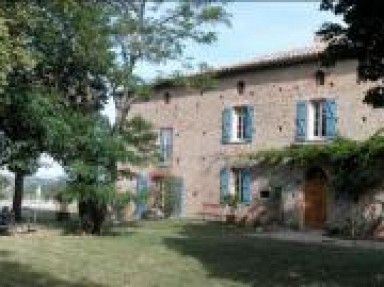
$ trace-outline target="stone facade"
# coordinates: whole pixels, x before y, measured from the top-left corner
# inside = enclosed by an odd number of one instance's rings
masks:
[[[364,92],[369,88],[367,84],[356,82],[356,63],[352,61],[339,62],[335,67],[323,69],[325,76],[324,85],[318,85],[315,76],[320,67],[317,56],[294,63],[287,63],[278,59],[283,64],[243,69],[235,69],[220,75],[215,89],[203,93],[193,89],[178,87],[158,87],[150,101],[135,102],[129,116],[139,115],[152,122],[156,129],[165,128],[173,128],[173,145],[172,164],[166,169],[169,173],[184,178],[183,216],[195,216],[201,211],[203,202],[220,203],[220,169],[228,164],[228,158],[233,155],[286,146],[296,142],[296,102],[302,100],[311,100],[323,98],[334,98],[337,104],[337,118],[336,123],[337,133],[341,136],[361,140],[365,139],[384,126],[384,114],[382,110],[373,108],[363,103]],[[280,220],[303,227],[303,191],[306,171],[294,170],[271,170],[259,167],[251,167],[251,202],[259,201],[261,192],[277,182],[282,187]],[[222,144],[222,111],[227,106],[240,106],[249,105],[254,107],[254,122],[253,137],[252,142],[228,144]],[[326,220],[335,215],[333,211],[335,204],[331,190],[328,190],[326,202]],[[243,81],[245,85],[244,92],[239,95],[238,88],[239,81]],[[170,99],[168,103],[164,100],[165,93],[169,93]],[[161,171],[158,166],[147,169]]]

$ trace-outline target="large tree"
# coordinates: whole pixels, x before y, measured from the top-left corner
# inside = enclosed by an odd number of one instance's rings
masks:
[[[1,16],[5,19],[3,23],[5,36],[3,46],[19,48],[14,51],[5,50],[5,63],[0,72],[2,83],[0,110],[0,127],[4,133],[6,145],[2,155],[2,163],[15,173],[15,190],[13,207],[17,221],[21,219],[21,204],[23,193],[23,181],[25,176],[36,171],[39,156],[45,152],[51,153],[59,159],[65,154],[63,132],[69,129],[76,129],[75,125],[69,126],[66,120],[68,111],[76,111],[80,113],[96,113],[107,99],[107,84],[105,80],[113,62],[110,34],[108,28],[110,19],[100,2],[91,0],[83,1],[62,0],[46,1],[20,1],[3,1],[0,5]],[[8,58],[18,60],[7,62]]]
[[[110,88],[120,111],[117,123],[113,129],[104,129],[103,143],[109,143],[112,138],[125,139],[124,154],[109,157],[108,163],[103,163],[104,168],[110,169],[112,181],[116,179],[116,162],[121,160],[136,163],[140,161],[141,150],[148,152],[145,146],[147,141],[140,138],[127,125],[126,119],[131,103],[139,97],[150,93],[147,82],[135,72],[137,65],[143,62],[154,64],[163,63],[169,60],[183,60],[186,45],[193,42],[209,44],[217,38],[210,25],[229,22],[221,2],[185,0],[176,2],[139,0],[135,1],[112,0],[108,1],[83,0],[17,0],[0,2],[0,35],[4,35],[2,43],[4,50],[0,75],[2,87],[0,127],[4,132],[7,145],[1,161],[16,173],[14,207],[17,219],[21,219],[21,206],[24,176],[36,170],[38,157],[45,152],[49,153],[70,170],[74,171],[75,157],[90,167],[89,156],[93,152],[91,147],[104,146],[109,144],[92,144],[92,133],[82,133],[81,125],[87,122],[87,117],[96,117],[106,101]],[[74,140],[87,142],[88,150],[80,148]],[[93,125],[88,122],[86,126],[89,131],[98,126],[96,121]],[[144,128],[142,122],[133,120],[133,125]]]
[[[71,120],[77,125],[77,130],[72,137],[68,144],[68,150],[65,167],[66,171],[69,176],[68,189],[69,195],[76,199],[79,204],[79,213],[83,229],[94,234],[99,234],[107,214],[107,207],[114,203],[118,196],[115,189],[115,164],[119,161],[134,164],[142,164],[153,159],[155,154],[154,146],[156,137],[151,128],[151,124],[138,117],[125,122],[121,132],[118,136],[113,132],[113,128],[107,118],[96,114],[83,116],[78,115],[77,118]]]
[[[111,20],[110,25],[115,57],[114,67],[110,72],[108,80],[118,113],[117,121],[114,127],[110,127],[101,121],[96,121],[96,136],[91,139],[81,148],[82,154],[67,169],[72,176],[71,185],[78,191],[81,217],[91,219],[92,233],[99,233],[101,225],[105,217],[106,205],[106,199],[110,193],[117,178],[116,162],[122,162],[137,165],[153,158],[155,134],[150,131],[151,125],[139,118],[127,119],[131,104],[138,99],[150,96],[151,90],[150,85],[136,70],[137,66],[142,63],[153,64],[165,63],[170,60],[184,61],[186,56],[184,52],[187,44],[195,42],[203,44],[211,44],[216,38],[216,34],[209,26],[220,23],[228,23],[228,16],[220,2],[186,0],[173,2],[140,0],[132,1],[110,0],[105,9]],[[95,131],[90,129],[91,134]],[[101,181],[100,172],[103,176]]]
[[[122,127],[133,102],[142,96],[148,96],[151,92],[143,76],[137,73],[137,67],[141,64],[163,64],[171,60],[176,60],[180,62],[190,62],[189,55],[184,54],[187,46],[194,43],[203,44],[212,44],[216,39],[215,25],[222,24],[229,24],[229,17],[223,6],[226,1],[192,0],[170,1],[152,1],[144,0],[132,1],[110,0],[113,15],[112,28],[117,62],[114,70],[111,85],[118,113],[116,128]]]
[[[338,16],[342,17],[343,23],[325,23],[319,32],[319,34],[324,36],[325,40],[329,41],[329,45],[325,57],[326,62],[330,63],[346,57],[358,59],[357,72],[358,78],[363,81],[369,81],[374,83],[373,87],[368,91],[364,101],[376,107],[380,107],[384,106],[384,87],[383,83],[384,77],[384,2],[380,0],[372,0],[368,1],[362,0],[322,0],[321,9],[331,12]]]

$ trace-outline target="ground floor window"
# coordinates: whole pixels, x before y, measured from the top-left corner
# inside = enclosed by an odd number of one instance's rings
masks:
[[[173,143],[173,129],[171,128],[161,128],[159,132],[158,143],[157,142],[159,149],[159,162],[160,166],[170,166],[172,163]]]
[[[241,169],[233,169],[232,172],[234,182],[233,187],[233,193],[239,202],[243,202],[243,196],[244,198],[243,191],[243,183],[244,185],[243,173]]]
[[[221,202],[224,203],[242,203],[246,204],[250,203],[251,199],[251,174],[249,168],[222,168],[220,175],[220,180]]]
[[[163,177],[157,177],[153,179],[154,183],[154,189],[152,193],[153,201],[153,207],[158,208],[163,211],[165,217],[174,216],[178,216],[182,214],[184,191],[184,182],[182,177],[168,176]]]

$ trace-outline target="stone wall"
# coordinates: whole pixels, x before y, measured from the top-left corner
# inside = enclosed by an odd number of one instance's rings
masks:
[[[140,115],[152,122],[156,129],[170,127],[174,129],[174,145],[171,171],[174,175],[184,177],[185,191],[185,216],[192,216],[201,211],[202,202],[219,202],[219,171],[227,163],[226,158],[232,155],[285,146],[295,142],[296,101],[323,98],[335,98],[337,102],[337,127],[339,135],[360,140],[367,138],[379,128],[384,126],[384,112],[365,105],[362,101],[368,85],[357,83],[355,70],[356,64],[352,61],[345,61],[332,68],[325,69],[325,86],[316,86],[315,75],[320,63],[315,62],[299,64],[292,66],[259,70],[229,75],[220,79],[215,90],[203,93],[187,88],[156,89],[151,101],[134,103],[130,116]],[[221,123],[222,111],[226,105],[242,105],[249,104],[254,106],[255,129],[252,143],[238,144],[221,144]],[[284,175],[289,175],[283,191],[285,216],[300,221],[300,213],[296,209],[302,198],[302,172],[296,171],[294,177],[290,171]],[[256,199],[266,182],[265,171],[260,171],[255,168],[253,172],[252,193]],[[245,93],[239,96],[236,86],[240,80],[245,82]],[[163,97],[165,92],[169,92],[171,97],[170,102],[166,104]]]

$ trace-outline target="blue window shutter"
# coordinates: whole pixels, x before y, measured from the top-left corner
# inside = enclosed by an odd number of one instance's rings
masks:
[[[145,213],[146,207],[146,201],[149,185],[148,178],[146,174],[141,173],[137,176],[136,187],[136,194],[137,198],[136,203],[136,207],[134,213],[137,218],[142,218],[144,211]]]
[[[242,203],[250,204],[249,203],[251,202],[251,176],[250,169],[246,168],[241,171],[242,175]]]
[[[180,216],[184,213],[184,209],[185,193],[184,178],[182,177],[178,177],[176,178],[177,190],[177,197],[175,209],[175,215]]]
[[[139,202],[145,202],[146,194],[147,196],[149,184],[147,175],[146,175],[142,173],[138,175],[136,185],[137,197]]]
[[[166,130],[162,129],[161,132],[160,146],[161,152],[161,161],[163,164],[166,160],[166,136],[165,131]]]
[[[160,141],[159,152],[159,156],[160,164],[164,164],[165,160],[165,147],[163,139],[161,137]]]
[[[335,137],[336,135],[336,121],[337,117],[336,110],[336,103],[335,99],[327,99],[325,102],[325,107],[326,127],[326,136],[329,137]]]
[[[138,174],[136,180],[136,190],[137,196],[138,196],[142,189],[143,176],[142,174]]]
[[[222,113],[222,143],[229,143],[231,139],[232,127],[232,108],[230,107],[225,107]]]
[[[246,105],[244,109],[245,115],[245,139],[251,142],[252,142],[252,138],[254,129],[254,107],[250,105]]]
[[[159,143],[159,162],[160,166],[166,166],[170,165],[172,161],[173,141],[173,129],[169,128],[162,128],[161,130],[160,128]]]
[[[223,168],[220,172],[220,202],[222,203],[226,203],[229,193],[229,182],[230,170],[227,168]]]
[[[301,140],[305,140],[307,135],[307,102],[305,101],[297,101],[296,106],[296,139]]]

